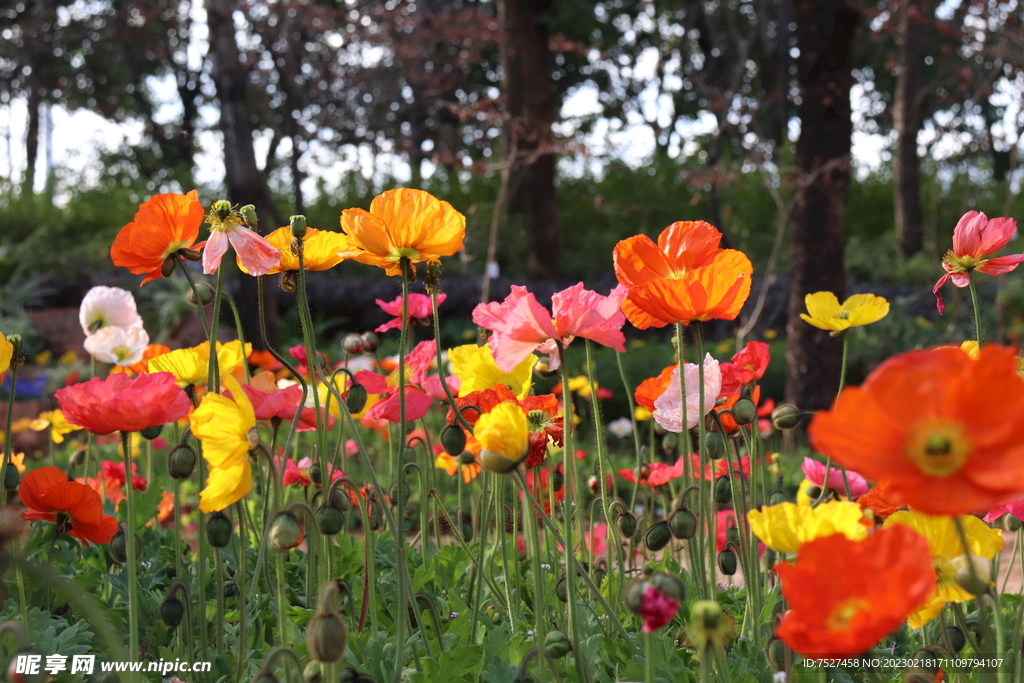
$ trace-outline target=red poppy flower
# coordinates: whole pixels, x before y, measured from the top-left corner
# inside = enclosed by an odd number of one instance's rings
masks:
[[[126,482],[124,463],[115,461],[101,461],[102,475],[104,480],[107,498],[116,504],[125,498],[121,491]],[[147,479],[138,475],[136,465],[133,461],[132,466],[132,488],[139,491],[146,491],[148,484]]]
[[[731,362],[724,362],[720,364],[722,375],[722,394],[726,395],[739,393],[742,386],[762,378],[770,362],[769,344],[757,341],[751,341],[731,358]]]
[[[905,504],[923,513],[951,515],[972,513],[1018,497],[1024,486],[1024,382],[1017,373],[1018,361],[1014,349],[989,344],[983,347],[976,361],[957,347],[912,351],[894,356],[880,365],[860,387],[844,389],[832,410],[818,413],[808,430],[812,447],[840,465],[858,471],[867,479],[887,485],[888,495],[894,503]]]
[[[102,503],[100,495],[84,484],[68,480],[63,471],[56,467],[44,467],[32,471],[25,475],[20,484],[19,497],[27,509],[22,512],[22,517],[28,521],[44,520],[56,523],[61,530],[81,540],[101,544],[109,542],[119,527],[116,518],[102,514]]]
[[[95,434],[108,434],[116,431],[133,432],[179,420],[187,414],[192,404],[183,390],[177,386],[174,375],[168,372],[141,374],[134,378],[121,374],[112,374],[104,380],[94,377],[91,381],[63,388],[56,392],[55,396],[65,416],[73,423]]]
[[[406,421],[413,421],[422,418],[430,408],[433,399],[432,395],[435,390],[442,389],[438,380],[435,387],[427,373],[436,357],[435,342],[431,340],[419,343],[405,358],[406,368],[404,393],[405,399]],[[355,373],[356,380],[365,387],[368,393],[382,395],[381,399],[368,410],[365,417],[372,420],[381,419],[396,423],[400,418],[400,406],[398,388],[399,381],[397,368],[387,376],[365,370]]]
[[[549,477],[549,468],[534,468],[527,471],[525,476],[527,488],[544,508],[547,515],[551,515]],[[558,488],[554,492],[554,501],[559,502],[565,500],[566,490],[566,482],[564,478],[563,466],[559,465],[556,469],[556,480]],[[520,490],[520,500],[524,496]]]
[[[111,246],[110,255],[115,266],[126,267],[132,274],[147,274],[141,284],[163,277],[164,262],[180,249],[197,249],[205,243],[196,243],[204,216],[203,206],[198,200],[198,193],[194,190],[185,195],[175,194],[162,194],[154,196],[140,206],[133,221],[122,228]]]
[[[639,484],[652,487],[663,485],[671,480],[684,476],[685,459],[681,455],[673,465],[661,462],[654,462],[642,468],[639,474]],[[618,470],[618,474],[631,483],[638,483],[637,474],[635,469]]]
[[[776,635],[795,651],[805,655],[841,656],[862,654],[898,628],[914,610],[921,606],[936,591],[936,577],[928,541],[907,525],[893,525],[870,534],[864,541],[856,542],[838,534],[812,540],[801,546],[795,564],[783,563],[774,566],[781,580],[782,594],[791,606],[776,630]]]

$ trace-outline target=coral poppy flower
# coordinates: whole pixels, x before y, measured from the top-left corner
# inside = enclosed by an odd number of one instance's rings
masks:
[[[425,390],[429,387],[427,372],[436,358],[435,341],[425,341],[419,343],[406,357],[406,370],[404,391],[405,399],[405,419],[409,422],[422,418],[430,408],[433,398],[430,392]],[[397,368],[386,376],[366,370],[355,373],[356,380],[365,387],[368,393],[382,395],[382,399],[366,412],[365,417],[372,419],[384,419],[390,422],[399,422],[400,416],[399,373]],[[437,388],[441,387],[438,381]]]
[[[809,314],[800,314],[801,319],[819,329],[830,330],[835,334],[851,327],[867,325],[878,321],[888,314],[890,307],[886,299],[872,294],[859,294],[849,297],[841,305],[834,293],[826,291],[806,295],[805,304]]]
[[[975,270],[992,275],[1000,275],[1013,271],[1019,263],[1024,262],[1024,254],[985,258],[1002,248],[1013,238],[1017,231],[1016,221],[1008,217],[988,219],[984,212],[970,211],[963,215],[955,227],[953,237],[953,248],[943,256],[942,267],[946,272],[933,287],[938,310],[942,315],[945,307],[940,291],[943,285],[950,279],[959,289],[969,286],[971,272]]]
[[[374,198],[368,212],[359,208],[345,209],[341,216],[341,227],[351,245],[339,253],[341,257],[384,268],[388,275],[401,275],[400,260],[407,257],[411,263],[438,261],[441,256],[450,256],[462,249],[466,225],[466,218],[447,202],[441,201],[424,191],[404,188],[386,191]]]
[[[626,318],[619,309],[627,294],[626,288],[620,285],[613,289],[607,297],[586,289],[582,282],[552,295],[552,308],[551,312],[539,304],[534,295],[524,287],[512,286],[510,295],[504,301],[476,305],[472,316],[474,323],[493,332],[489,340],[491,351],[499,367],[507,373],[535,351],[550,355],[549,368],[555,370],[560,362],[557,352],[557,343],[566,346],[576,337],[585,338],[623,353],[625,338],[621,330]]]
[[[658,461],[653,462],[649,465],[643,467],[639,474],[639,480],[635,469],[627,469],[619,470],[618,474],[628,482],[653,487],[665,484],[674,479],[682,477],[685,472],[685,458],[681,455],[673,465]]]
[[[829,501],[813,507],[786,502],[753,510],[748,513],[748,519],[754,534],[770,548],[783,553],[796,553],[803,544],[814,539],[838,533],[853,541],[864,540],[869,530],[863,523],[864,513],[858,504],[847,501]]]
[[[677,366],[673,371],[664,393],[655,400],[654,418],[662,427],[671,432],[679,433],[683,430],[680,374]],[[696,364],[685,363],[685,381],[687,416],[687,430],[695,427],[703,416],[699,415],[701,406],[700,369]],[[707,353],[703,364],[704,368],[703,405],[705,415],[711,412],[721,391],[722,378],[719,362]]]
[[[88,485],[101,495],[116,505],[126,498],[122,491],[126,482],[125,471],[123,462],[109,461],[101,461],[101,471],[97,477],[76,480]],[[132,466],[133,479],[132,484],[134,490],[145,491],[148,487],[148,480],[138,475],[136,465],[133,461]]]
[[[865,494],[857,499],[857,503],[865,510],[870,510],[876,519],[883,520],[895,512],[901,507],[901,503],[894,503],[889,496],[889,485],[881,484],[873,487]]]
[[[828,472],[828,482],[827,487],[836,491],[845,497],[847,483],[849,486],[851,496],[856,499],[868,492],[868,485],[863,476],[853,470],[846,470],[844,480],[844,471],[834,466],[827,468],[825,464],[805,456],[801,468],[807,480],[815,486],[821,487],[825,486],[825,478],[826,468]]]
[[[538,468],[528,469],[525,474],[526,489],[531,493],[544,509],[546,514],[551,515],[551,484],[553,483],[559,487],[553,491],[553,497],[556,503],[564,501],[566,494],[566,485],[564,475],[564,465],[559,464],[555,470],[555,477],[552,481],[549,468]],[[524,500],[522,491],[519,491],[519,499]]]
[[[224,394],[207,393],[190,417],[191,431],[203,444],[202,454],[210,467],[206,486],[201,493],[199,510],[211,512],[222,510],[246,496],[252,490],[252,474],[248,454],[258,443],[255,412],[251,403],[237,381],[228,375],[223,382]]]
[[[464,397],[474,392],[487,390],[498,384],[504,384],[520,400],[528,395],[532,385],[533,369],[537,362],[537,356],[530,355],[509,371],[503,371],[496,363],[488,347],[469,344],[449,349],[448,360],[456,376],[461,380],[458,395]]]
[[[989,510],[983,518],[984,521],[990,523],[996,521],[1005,514],[1011,515],[1019,520],[1024,520],[1024,497],[1021,497],[996,506]]]
[[[1024,488],[1024,384],[1017,372],[1017,358],[1014,349],[986,344],[976,362],[957,347],[905,352],[883,362],[859,388],[845,388],[832,410],[818,413],[809,428],[811,446],[841,465],[856,470],[870,480],[889,485],[891,500],[930,514],[963,514],[984,510],[1017,497]]]
[[[876,531],[861,542],[851,541],[840,533],[806,542],[800,549],[795,564],[783,563],[774,566],[781,580],[783,596],[791,606],[776,630],[776,635],[795,651],[806,656],[819,655],[832,656],[861,655],[898,628],[911,613],[925,603],[935,591],[936,579],[928,543],[921,535],[902,524]]]
[[[481,472],[482,468],[477,458],[473,453],[473,459],[464,463],[460,455],[459,457],[452,456],[442,450],[435,457],[435,467],[444,470],[448,476],[454,476],[457,472],[461,472],[463,483],[468,484],[472,482]]]
[[[191,406],[188,396],[175,383],[173,375],[169,373],[142,374],[132,379],[124,374],[113,374],[102,380],[95,378],[90,381],[63,388],[55,392],[55,397],[69,420],[94,434],[104,435],[115,431],[133,432],[179,420],[187,414]]]
[[[211,207],[207,220],[211,234],[204,250],[202,258],[204,274],[213,274],[218,271],[229,244],[233,247],[240,270],[255,276],[265,275],[281,263],[282,257],[280,252],[263,237],[246,226],[239,212],[231,208],[229,203],[223,200],[217,202]]]
[[[348,241],[343,233],[307,228],[303,241],[303,268],[308,271],[327,271],[345,259],[337,254],[348,247]],[[280,253],[280,263],[268,269],[267,274],[274,274],[282,272],[299,270],[298,257],[292,249],[294,238],[290,227],[285,226],[272,232],[265,237],[266,241]]]
[[[674,222],[660,234],[656,245],[647,235],[638,235],[619,242],[612,253],[617,280],[630,290],[621,308],[633,326],[643,329],[699,320],[719,319],[734,320],[750,292],[752,264],[742,252],[718,247],[722,235],[716,228],[703,221]]]
[[[284,469],[282,475],[282,485],[287,486],[299,486],[308,487],[313,484],[311,472],[314,463],[310,457],[305,457],[297,461],[290,458],[284,462]],[[328,463],[329,480],[332,482],[344,476],[343,472],[339,470],[335,470],[332,464]]]
[[[703,473],[700,467],[700,459],[698,453],[691,453],[691,469],[695,480],[713,481],[723,476],[740,473],[746,477],[750,475],[750,455],[745,455],[739,458],[738,464],[730,465],[729,458],[722,458],[705,463]]]
[[[245,384],[240,386],[252,404],[257,420],[266,421],[277,419],[290,423],[299,409],[299,403],[302,399],[302,390],[300,386],[295,384],[282,389],[266,392],[255,386]],[[306,407],[301,410],[301,414],[296,431],[311,431],[317,428],[316,410],[312,407]],[[329,413],[326,417],[326,427],[329,431],[333,427],[334,418]]]
[[[898,511],[887,518],[883,528],[899,525],[906,525],[924,537],[931,548],[932,562],[937,578],[937,590],[927,602],[909,616],[908,623],[911,629],[920,628],[938,616],[946,603],[962,603],[976,598],[956,581],[957,571],[966,566],[967,557],[952,517],[927,515],[916,511]],[[976,559],[983,558],[989,563],[1003,550],[1004,542],[1000,531],[990,528],[981,520],[971,515],[958,517],[964,529],[971,555]],[[982,563],[975,564],[976,571],[980,569]]]
[[[722,394],[726,395],[737,394],[743,386],[762,378],[770,362],[770,353],[768,344],[757,341],[751,341],[746,344],[744,348],[732,356],[731,362],[724,362],[720,364],[722,375]]]
[[[417,320],[427,324],[433,313],[432,298],[426,295],[412,292],[409,296],[408,307],[408,321]],[[386,314],[393,316],[393,319],[375,329],[375,332],[381,333],[391,329],[402,329],[402,317],[403,301],[401,295],[392,301],[386,302],[381,299],[374,300]],[[438,306],[446,300],[446,294],[440,292],[437,296]]]
[[[111,246],[110,255],[115,266],[124,267],[134,274],[145,274],[142,285],[172,272],[173,260],[168,267],[168,259],[181,249],[199,249],[203,243],[196,243],[204,216],[202,204],[198,200],[198,193],[194,190],[185,195],[169,193],[156,195],[141,205],[132,222],[122,228]]]
[[[22,517],[28,521],[44,520],[56,523],[59,530],[79,539],[97,544],[108,543],[116,532],[118,527],[117,518],[102,514],[102,501],[100,495],[84,484],[68,480],[66,475],[59,467],[41,467],[25,475],[20,484],[19,497],[27,509],[22,512]]]

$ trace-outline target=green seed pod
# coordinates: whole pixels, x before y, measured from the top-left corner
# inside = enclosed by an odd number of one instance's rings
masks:
[[[233,597],[238,594],[238,586],[236,582],[232,579],[229,578],[224,581],[223,588],[224,596],[227,598]]]
[[[662,446],[666,452],[673,452],[677,449],[679,442],[679,437],[677,433],[671,432],[667,432],[662,439]]]
[[[465,450],[467,441],[467,437],[461,425],[457,424],[449,424],[441,432],[440,439],[446,453],[454,457],[461,455]]]
[[[205,532],[207,539],[211,547],[222,549],[228,545],[233,531],[233,525],[230,519],[223,512],[219,511],[212,514],[207,520]]]
[[[141,430],[140,434],[146,439],[152,441],[159,437],[161,433],[164,426],[163,424],[148,427]]]
[[[564,603],[568,603],[568,588],[566,576],[562,576],[556,584],[555,593],[558,600]]]
[[[817,486],[811,486],[806,489],[806,493],[809,498],[813,501],[820,497],[822,493],[822,488]]]
[[[278,513],[272,521],[268,534],[268,540],[273,550],[286,551],[295,548],[300,544],[304,536],[302,528],[297,518],[287,509]]]
[[[317,519],[319,527],[322,533],[329,536],[335,535],[341,531],[344,526],[345,520],[345,516],[343,512],[333,505],[323,505],[317,511]]]
[[[572,648],[567,636],[563,631],[553,630],[546,633],[544,644],[544,649],[546,654],[555,659],[560,659],[569,653]]]
[[[776,491],[771,494],[769,501],[769,505],[773,506],[781,504],[786,502],[790,502],[789,498],[784,492],[780,491]]]
[[[771,420],[773,425],[776,429],[783,430],[791,429],[797,426],[802,418],[799,409],[790,404],[784,404],[775,408],[771,415]]]
[[[618,529],[622,536],[627,539],[631,538],[635,535],[637,527],[637,522],[636,518],[632,513],[624,512],[616,517],[615,521]]]
[[[254,229],[258,226],[258,218],[255,207],[254,205],[250,204],[242,207],[239,211],[240,214],[247,227]]]
[[[757,409],[755,404],[748,398],[741,398],[737,400],[732,409],[733,418],[737,424],[744,425],[750,424],[757,419]]]
[[[939,643],[944,643],[948,641],[949,645],[954,653],[960,652],[966,644],[966,636],[960,628],[954,625],[950,625],[946,628],[943,639]]]
[[[384,526],[384,516],[383,509],[379,502],[374,499],[369,506],[368,515],[370,529],[373,531],[380,531]]]
[[[344,351],[351,355],[356,355],[362,353],[364,349],[363,341],[360,335],[355,333],[348,333],[343,338],[341,344]]]
[[[204,306],[212,301],[215,295],[213,288],[205,283],[198,283],[195,290],[190,289],[185,296],[187,303],[194,306],[200,305]],[[164,277],[170,277],[168,274]]]
[[[785,644],[780,638],[773,637],[768,643],[765,649],[766,657],[773,670],[777,672],[786,670],[787,666],[787,661],[791,663],[793,659],[792,651]]]
[[[691,511],[686,508],[681,508],[674,511],[669,519],[669,529],[674,537],[683,540],[688,540],[693,538],[696,533],[697,525],[697,521],[696,517]]]
[[[125,526],[122,522],[108,544],[108,546],[111,557],[116,564],[123,564],[127,563],[127,536],[125,532]]]
[[[705,436],[705,452],[707,456],[714,460],[719,459],[725,455],[726,447],[725,441],[723,435],[717,431],[710,431]]]
[[[361,336],[364,348],[368,352],[375,352],[379,346],[379,338],[373,331],[366,331]]]
[[[297,240],[301,240],[307,235],[307,221],[305,216],[301,215],[294,215],[289,218],[290,230],[293,238]]]
[[[666,596],[679,603],[685,602],[685,586],[678,578],[670,574],[661,571],[651,573],[647,578],[647,582]]]
[[[648,582],[643,578],[637,577],[628,583],[625,588],[623,595],[624,602],[628,609],[635,614],[639,614],[642,607],[642,598]]]
[[[731,549],[727,548],[718,554],[718,566],[723,575],[731,576],[736,573],[738,565],[738,561],[735,553]]]
[[[732,491],[730,478],[727,476],[723,476],[716,479],[714,490],[714,501],[721,505],[728,505],[732,500]]]
[[[322,485],[322,473],[320,464],[317,461],[310,466],[309,473],[310,479],[314,484],[318,486]]]
[[[3,485],[5,489],[12,491],[17,488],[20,482],[20,474],[15,466],[8,464],[4,469]]]
[[[196,452],[189,445],[181,444],[174,449],[168,457],[167,465],[169,474],[173,479],[180,480],[188,479],[193,473],[197,460]]]
[[[311,658],[322,663],[331,663],[343,660],[347,644],[347,632],[344,622],[336,612],[320,612],[314,616],[307,629],[306,640]]]
[[[349,389],[345,397],[345,403],[349,412],[353,414],[359,414],[365,407],[368,395],[367,391],[363,385],[355,382]]]
[[[557,493],[557,492],[561,491],[564,485],[564,474],[561,470],[555,469],[552,473],[551,478],[552,490]]]
[[[176,592],[172,587],[172,591],[161,604],[159,608],[160,617],[164,624],[170,628],[173,629],[180,625],[184,616],[184,606],[176,596]]]
[[[392,486],[389,492],[389,496],[393,505],[397,504],[399,492],[398,482],[395,482]],[[411,494],[411,490],[409,486],[406,482],[402,482],[401,496],[403,504],[409,500]]]
[[[460,464],[465,465],[470,465],[476,462],[475,456],[470,451],[465,451],[459,456],[459,460]]]
[[[653,551],[658,551],[667,546],[672,536],[671,531],[667,522],[662,521],[653,525],[646,531],[644,540],[648,548]]]
[[[322,683],[323,677],[320,662],[312,660],[304,667],[303,674],[304,683]]]
[[[1003,515],[1000,521],[1002,528],[1008,532],[1018,532],[1022,527],[1021,520],[1011,514],[1008,513]]]

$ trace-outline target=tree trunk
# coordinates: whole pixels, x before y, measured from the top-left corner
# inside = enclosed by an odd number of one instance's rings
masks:
[[[897,78],[893,116],[893,125],[897,135],[896,152],[894,162],[896,230],[901,256],[905,259],[920,251],[923,245],[922,210],[920,196],[920,162],[917,151],[917,138],[922,125],[921,107],[919,101],[921,73],[920,45],[923,13],[922,0],[903,0],[897,30],[899,74]]]
[[[30,71],[27,81],[27,98],[28,116],[26,136],[26,173],[24,179],[24,189],[30,194],[34,194],[35,171],[39,152],[41,109],[44,88],[43,71],[44,56],[46,49],[44,42],[44,30],[47,14],[46,0],[34,0],[31,16],[31,28],[27,37],[27,58]]]
[[[857,16],[842,0],[797,0],[795,4],[797,31],[801,134],[795,149],[799,178],[793,216],[793,233],[787,331],[787,373],[786,400],[804,409],[822,409],[830,406],[838,386],[842,353],[841,339],[807,324],[798,315],[805,310],[804,298],[809,293],[825,290],[832,291],[842,300],[844,292],[845,203],[849,186],[852,125],[850,100],[852,52]]]
[[[557,202],[555,183],[556,174],[552,127],[557,111],[550,72],[551,54],[548,48],[549,31],[539,16],[551,8],[551,0],[501,0],[499,10],[507,34],[504,65],[504,90],[509,120],[506,135],[506,157],[512,164],[509,188],[508,211],[510,225],[524,231],[527,241],[527,269],[529,277],[550,278],[560,274],[560,247]]]
[[[253,145],[253,130],[248,110],[249,102],[246,93],[247,74],[240,59],[232,16],[234,9],[232,0],[206,0],[213,79],[220,105],[220,119],[219,126],[224,138],[224,159],[228,197],[232,203],[243,205],[254,204],[260,220],[261,233],[265,234],[284,224],[284,220],[272,199],[263,176],[257,167]],[[251,340],[256,348],[264,347],[258,331],[257,280],[247,275],[241,275],[240,311],[247,340]],[[265,314],[269,344],[277,346],[278,320],[274,287],[265,287],[267,297]]]

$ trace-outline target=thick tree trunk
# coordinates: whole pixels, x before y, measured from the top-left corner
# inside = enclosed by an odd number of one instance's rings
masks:
[[[232,0],[206,0],[212,68],[212,74],[220,104],[220,129],[224,137],[224,158],[228,196],[230,202],[242,205],[254,204],[260,220],[260,232],[264,234],[284,224],[284,220],[273,201],[263,176],[257,167],[253,145],[253,131],[248,109],[249,103],[246,94],[247,75],[240,59],[232,16],[234,9]],[[255,278],[242,274],[240,311],[246,336],[258,348],[263,346],[258,330],[257,284]],[[269,343],[276,346],[278,334],[278,320],[274,287],[267,286],[266,320]]]
[[[857,16],[842,0],[797,0],[795,4],[797,31],[801,133],[796,148],[796,161],[800,176],[794,212],[787,332],[788,336],[787,353],[788,366],[786,400],[804,409],[820,409],[829,407],[837,389],[841,362],[841,340],[802,321],[798,315],[805,310],[804,298],[809,293],[825,290],[832,291],[842,300],[844,293],[845,204],[849,182],[852,127],[850,99],[852,52]]]
[[[920,35],[922,28],[923,0],[903,0],[897,31],[899,74],[897,78],[893,117],[893,126],[897,133],[896,152],[894,162],[896,228],[900,251],[903,258],[908,258],[922,249],[923,239],[922,210],[920,196],[920,161],[917,151],[917,138],[922,125],[922,118],[919,97],[921,74]]]
[[[506,133],[506,157],[513,162],[509,187],[508,212],[510,224],[523,230],[528,244],[527,266],[529,277],[547,278],[556,277],[560,271],[560,247],[556,189],[556,160],[554,152],[552,128],[556,113],[556,105],[550,73],[551,54],[548,45],[549,32],[540,15],[551,8],[551,0],[501,0],[500,7],[508,42],[505,48],[504,88],[509,118],[509,129]]]
[[[46,0],[34,0],[31,15],[31,29],[26,37],[27,57],[30,73],[27,80],[28,95],[27,99],[28,115],[26,138],[26,173],[24,179],[24,189],[30,194],[34,193],[35,172],[39,154],[40,125],[44,86],[43,65],[46,48],[44,41],[44,29],[48,12]]]

